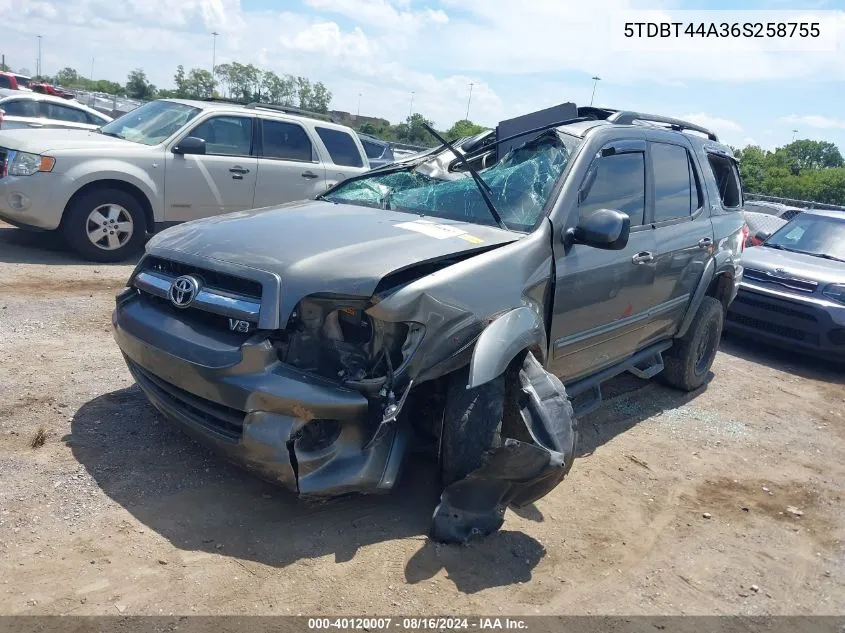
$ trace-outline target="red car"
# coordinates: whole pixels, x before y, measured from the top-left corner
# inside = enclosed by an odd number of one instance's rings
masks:
[[[0,88],[12,89],[13,90],[29,89],[30,86],[31,78],[26,76],[14,73],[0,71]]]
[[[74,94],[63,89],[50,84],[41,82],[42,83],[33,83],[29,85],[30,89],[38,93],[70,99],[74,98]]]

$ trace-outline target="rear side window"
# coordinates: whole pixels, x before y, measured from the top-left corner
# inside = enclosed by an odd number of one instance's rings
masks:
[[[652,143],[651,147],[655,196],[654,222],[658,223],[671,219],[688,217],[700,207],[702,203],[697,177],[688,151],[684,147],[662,143]]]
[[[373,159],[377,159],[381,157],[385,148],[378,144],[366,140],[362,140],[362,144],[364,148],[366,154],[368,158]]]
[[[262,119],[263,137],[263,157],[308,162],[313,162],[313,149],[311,141],[305,131],[300,125],[279,121]]]
[[[0,109],[4,110],[7,116],[27,117],[36,118],[40,117],[39,107],[37,102],[32,100],[24,99],[22,100],[18,100],[8,101],[0,104]]]
[[[595,160],[586,177],[579,196],[579,214],[583,218],[602,208],[621,211],[630,217],[632,226],[642,225],[644,221],[645,191],[645,161],[643,152],[635,152],[600,157]]]
[[[68,122],[88,124],[87,116],[83,111],[73,108],[57,104],[48,103],[44,103],[46,118]]]
[[[247,117],[223,116],[216,116],[201,123],[192,130],[188,135],[206,140],[206,153],[212,155],[250,156],[252,140],[252,119]]]
[[[742,199],[739,175],[734,161],[727,157],[721,156],[714,154],[708,154],[708,161],[717,184],[723,208],[738,209],[742,204]]]
[[[0,75],[0,88],[5,88],[12,89],[13,87],[11,83],[11,81],[9,77],[4,75]]]
[[[345,132],[321,127],[317,126],[316,129],[318,134],[329,152],[333,163],[340,166],[359,167],[363,167],[363,160],[358,149],[351,135]]]
[[[85,112],[89,124],[101,126],[109,122],[105,119],[89,112]]]

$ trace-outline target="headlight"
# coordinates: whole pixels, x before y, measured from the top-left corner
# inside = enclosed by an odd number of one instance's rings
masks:
[[[39,172],[48,172],[52,170],[55,164],[55,158],[24,152],[10,152],[8,159],[8,174],[12,176],[30,176]]]
[[[845,304],[845,284],[831,284],[823,290],[822,294],[831,299],[840,303]]]

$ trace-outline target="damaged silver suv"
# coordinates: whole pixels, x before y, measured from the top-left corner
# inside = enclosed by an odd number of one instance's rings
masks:
[[[711,132],[684,121],[632,112],[580,108],[570,117],[504,137],[496,130],[458,149],[445,141],[439,150],[348,179],[315,199],[193,221],[156,234],[117,300],[113,318],[116,340],[137,383],[163,414],[235,461],[307,498],[391,490],[410,450],[429,447],[436,456],[444,487],[432,524],[433,538],[456,543],[500,528],[507,506],[519,507],[539,499],[558,485],[572,466],[577,438],[576,415],[600,404],[602,382],[626,370],[691,392],[704,384],[717,349],[725,313],[741,280],[740,254],[744,245],[741,186],[732,153]],[[497,150],[510,141],[512,147],[500,157]]]

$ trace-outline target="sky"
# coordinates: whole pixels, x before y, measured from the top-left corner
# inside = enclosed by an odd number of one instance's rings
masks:
[[[567,101],[588,106],[595,85],[594,105],[682,117],[714,129],[722,140],[737,147],[755,143],[769,150],[798,138],[833,141],[845,154],[845,0],[780,0],[732,2],[609,0],[229,0],[0,0],[0,51],[14,70],[36,70],[37,35],[41,35],[42,69],[46,75],[68,66],[94,77],[124,82],[129,71],[141,67],[156,86],[171,88],[176,66],[211,68],[216,30],[216,63],[236,61],[324,82],[333,94],[331,109],[359,113],[399,122],[413,109],[444,129],[465,116],[483,125]],[[736,9],[752,10],[802,10],[806,16],[822,15],[832,49],[820,51],[782,50],[747,39],[739,49],[710,40],[671,50],[643,50],[630,42],[621,44],[619,16],[632,9],[657,20],[689,15],[677,11]]]

